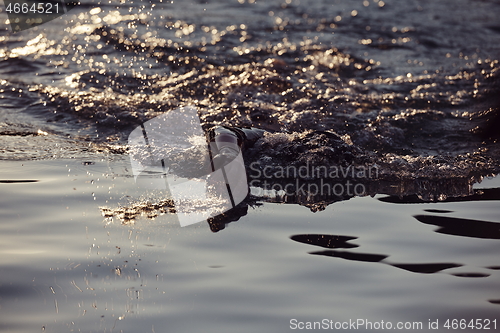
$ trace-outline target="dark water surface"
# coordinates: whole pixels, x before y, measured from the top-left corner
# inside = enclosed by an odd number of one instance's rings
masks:
[[[279,138],[269,135],[266,146],[259,153],[266,165],[285,164],[296,160],[295,151],[273,160],[275,150],[309,143],[307,152],[299,152],[298,162],[303,163],[334,148],[331,143],[318,142],[302,137],[312,130],[335,132],[359,151],[357,155],[383,163],[385,173],[391,176],[415,176],[466,177],[475,171],[485,174],[498,171],[498,113],[500,36],[497,18],[500,8],[497,1],[270,1],[228,1],[192,1],[175,2],[83,3],[59,19],[17,34],[9,33],[7,24],[0,36],[0,61],[3,156],[9,159],[85,156],[90,151],[122,152],[130,130],[143,122],[179,106],[192,105],[199,107],[203,125],[207,127],[219,124],[254,126],[279,132]]]
[[[496,176],[500,170],[499,128],[500,124],[500,2],[494,0],[392,1],[303,0],[265,1],[242,0],[188,1],[85,1],[60,18],[20,33],[11,33],[4,7],[0,13],[0,331],[5,332],[289,332],[291,319],[305,322],[329,319],[340,322],[362,319],[378,322],[422,322],[425,332],[429,321],[439,320],[440,330],[448,319],[488,319],[500,326],[499,223],[500,184]],[[217,125],[258,127],[269,131],[244,154],[252,194],[239,206],[221,217],[181,229],[162,192],[142,189],[133,182],[127,137],[141,123],[186,105],[196,106],[204,129]],[[350,170],[377,167],[374,175],[283,177],[278,173],[286,168],[317,168]],[[345,187],[347,181],[360,186],[359,193],[313,194],[323,181]],[[308,189],[288,195],[278,191],[290,183]],[[468,326],[461,331],[479,331]]]

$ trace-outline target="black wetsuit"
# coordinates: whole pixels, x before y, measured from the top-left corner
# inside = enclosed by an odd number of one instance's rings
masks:
[[[265,131],[261,129],[254,128],[234,127],[218,126],[211,130],[209,137],[210,142],[215,142],[217,150],[214,155],[213,159],[214,165],[225,165],[235,158],[239,153],[242,150],[246,147],[251,146],[260,138],[264,135]]]

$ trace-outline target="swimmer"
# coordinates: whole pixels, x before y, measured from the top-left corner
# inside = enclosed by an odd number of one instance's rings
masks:
[[[224,165],[226,165],[237,157],[240,151],[247,147],[251,146],[260,138],[264,135],[265,131],[261,129],[253,128],[235,127],[217,126],[209,132],[209,142],[215,142],[217,151],[212,161],[215,169],[217,169]]]

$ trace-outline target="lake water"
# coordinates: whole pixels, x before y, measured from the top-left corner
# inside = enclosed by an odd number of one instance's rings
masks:
[[[127,196],[132,200],[145,195],[136,191],[133,180],[127,172],[127,161],[99,161],[87,166],[76,160],[2,162],[1,179],[37,181],[33,182],[0,183],[2,194],[1,216],[2,332],[74,332],[188,332],[193,331],[290,332],[290,319],[302,321],[334,320],[340,322],[362,319],[374,322],[422,322],[426,329],[430,319],[444,325],[447,319],[498,319],[500,296],[498,205],[500,185],[497,177],[475,186],[477,192],[497,191],[493,198],[457,202],[413,203],[386,202],[388,196],[360,197],[332,204],[322,211],[314,213],[304,206],[266,202],[248,210],[247,214],[214,234],[206,222],[183,228],[167,214],[151,219],[146,216],[138,217],[133,224],[122,224],[118,218],[103,218],[98,207],[114,207]],[[359,331],[372,331],[360,325]]]
[[[499,105],[500,85],[500,3],[494,0],[398,1],[241,0],[187,1],[83,1],[62,17],[24,31],[13,33],[4,7],[0,7],[0,332],[280,332],[331,329],[367,332],[396,330],[473,332],[500,329],[500,186]],[[188,106],[196,107],[202,129],[208,132],[216,126],[251,126],[267,130],[243,155],[251,194],[235,208],[222,215],[182,228],[176,214],[190,207],[172,207],[166,191],[143,188],[134,179],[129,134],[145,122]],[[283,175],[284,170],[304,170],[306,175]],[[375,173],[350,173],[375,168]],[[323,174],[307,173],[322,168]]]

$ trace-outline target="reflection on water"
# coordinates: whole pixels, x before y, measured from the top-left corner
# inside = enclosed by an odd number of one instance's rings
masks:
[[[435,232],[451,235],[466,237],[470,237],[492,239],[500,239],[500,223],[491,222],[485,221],[456,218],[440,216],[422,215],[413,216],[422,223],[439,226],[440,228],[436,229]]]
[[[442,202],[458,202],[475,201],[479,201],[500,200],[500,188],[491,188],[489,189],[474,189],[471,195],[463,196],[459,196],[445,197],[438,201]],[[389,196],[378,199],[383,202],[394,203],[423,203],[427,201],[416,195],[405,195],[403,196]],[[434,211],[438,213],[441,211]]]
[[[389,182],[384,180],[374,181],[358,180],[357,184],[363,186],[362,196],[381,194],[398,194],[377,198],[381,202],[402,204],[435,202],[446,203],[457,202],[496,201],[500,200],[500,188],[472,189],[473,179],[440,179],[436,181],[428,180],[410,180]],[[318,193],[319,182],[315,180],[302,180],[295,183],[300,190],[288,194],[283,191],[278,192],[272,186],[261,188],[253,188],[252,194],[233,209],[208,220],[210,228],[213,232],[221,231],[229,223],[237,221],[248,213],[248,207],[257,207],[263,202],[281,203],[289,205],[296,204],[309,208],[311,212],[323,211],[330,205],[357,197],[352,193],[342,192],[338,195],[327,193]],[[436,232],[472,237],[489,238],[497,239],[500,235],[498,229],[498,223],[428,215],[416,215],[416,219],[423,223],[441,226]],[[124,207],[112,208],[106,206],[100,208],[104,217],[116,216],[124,223],[132,223],[141,216],[155,218],[159,214],[176,213],[171,199],[162,199],[154,202],[146,201],[132,203]],[[353,179],[339,179],[326,183],[321,182],[322,186],[326,184],[331,188],[339,184],[343,186]],[[290,179],[264,179],[267,183],[275,186],[286,183]],[[453,213],[453,211],[440,209],[426,209],[427,212],[440,214]],[[304,242],[314,242],[312,234],[309,238],[301,240]],[[320,239],[315,240],[319,242],[329,242],[333,240]],[[315,189],[315,193],[307,191],[311,188]],[[412,194],[417,190],[419,194]]]
[[[383,255],[364,253],[358,253],[343,251],[328,250],[326,251],[317,252],[313,252],[310,254],[319,255],[341,258],[349,260],[367,262],[379,262],[383,260],[389,256]]]
[[[401,269],[416,273],[430,274],[439,272],[448,269],[462,266],[461,264],[449,263],[422,263],[416,264],[394,263],[390,263],[385,260],[389,255],[352,252],[346,251],[327,250],[325,251],[310,252],[310,254],[331,257],[340,258],[348,260],[367,262],[382,262]],[[295,235],[290,237],[291,239],[299,242],[322,247],[341,248],[346,248],[359,247],[356,245],[348,244],[345,246],[346,241],[357,238],[357,237],[325,235]],[[473,277],[466,274],[454,274],[457,276],[464,276]],[[332,247],[330,241],[332,239],[334,243],[339,242],[341,245],[332,244]],[[320,240],[319,242],[311,241],[311,237],[316,240]]]
[[[38,180],[0,180],[0,183],[27,183],[38,182]]]
[[[296,235],[289,237],[293,240],[301,243],[313,245],[326,248],[355,248],[359,246],[348,242],[358,237],[343,236],[337,235],[324,235],[306,234],[304,235]]]
[[[480,273],[454,273],[456,274],[452,274],[452,275],[460,277],[475,278],[482,278],[490,276],[490,274]]]
[[[454,317],[474,318],[480,316],[494,319],[498,311],[498,238],[476,238],[476,231],[463,228],[454,236],[433,232],[432,227],[449,228],[449,224],[465,220],[468,227],[478,223],[496,223],[488,214],[497,212],[496,201],[488,201],[434,202],[415,204],[395,204],[368,197],[353,197],[343,200],[314,197],[293,201],[269,196],[248,198],[244,204],[204,223],[180,229],[165,198],[151,202],[165,203],[165,210],[157,209],[156,215],[141,205],[126,225],[112,215],[101,217],[98,207],[122,204],[129,198],[137,204],[154,198],[156,194],[142,192],[135,188],[126,162],[68,161],[62,166],[59,161],[35,162],[3,162],[0,180],[39,180],[35,182],[0,183],[4,194],[0,211],[4,222],[0,224],[0,266],[3,272],[0,284],[0,302],[6,318],[1,329],[7,332],[46,331],[65,332],[69,329],[92,332],[113,331],[133,332],[158,331],[163,327],[173,327],[174,332],[204,330],[208,332],[235,331],[242,327],[244,332],[262,331],[289,332],[288,321],[297,313],[306,319],[334,315],[336,320],[345,320],[355,316],[391,321],[440,319]],[[433,224],[420,223],[414,216],[449,218],[433,220]],[[491,192],[487,182],[483,193]],[[466,215],[472,209],[474,218]],[[136,207],[130,204],[121,210]],[[478,192],[469,197],[477,199]]]
[[[415,215],[414,218],[425,224],[435,225],[441,227],[434,231],[443,234],[465,237],[489,239],[500,239],[500,223],[443,216],[427,215]],[[394,263],[386,260],[390,255],[332,250],[310,252],[310,254],[344,259],[349,260],[367,262],[380,262],[405,270],[416,273],[431,274],[440,272],[452,268],[456,268],[464,265],[456,263]],[[294,235],[290,237],[293,240],[302,243],[329,248],[350,248],[359,246],[347,242],[358,237],[335,235]],[[474,194],[467,196],[447,198],[441,201],[442,203],[451,202],[460,202],[487,201],[493,200],[500,201],[500,188],[485,188],[487,189],[474,190]],[[409,195],[407,196],[389,196],[378,199],[383,202],[404,204],[415,203],[425,203],[426,201],[415,195]],[[466,277],[473,278],[490,276],[492,274],[480,273],[450,273],[458,277]],[[441,209],[425,209],[425,211],[433,213],[453,213],[453,211]],[[489,269],[498,269],[498,266],[490,266]]]
[[[425,263],[423,264],[392,264],[392,266],[406,270],[411,272],[428,274],[435,273],[451,268],[459,267],[463,265],[451,263]]]

